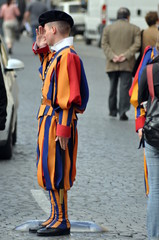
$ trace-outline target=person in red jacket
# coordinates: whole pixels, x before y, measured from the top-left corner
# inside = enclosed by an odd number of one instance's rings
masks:
[[[50,217],[37,228],[31,229],[29,230],[35,233],[37,229],[37,236],[44,236],[67,235],[70,233],[70,224],[67,212],[67,192],[72,186],[75,180],[76,172],[77,142],[77,113],[83,113],[87,106],[89,91],[86,77],[82,61],[77,54],[73,46],[73,37],[69,37],[70,32],[74,22],[71,16],[64,12],[55,10],[44,12],[39,18],[39,27],[36,31],[37,36],[36,41],[33,45],[33,50],[35,54],[39,54],[41,65],[39,70],[42,82],[42,102],[38,114],[38,125],[39,129],[38,133],[37,150],[37,177],[39,185],[46,190],[49,191],[51,206],[51,212]]]

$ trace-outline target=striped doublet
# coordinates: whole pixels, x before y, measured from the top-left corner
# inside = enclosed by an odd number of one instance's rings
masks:
[[[59,190],[61,179],[64,177],[64,190],[69,190],[73,184],[76,174],[77,142],[78,144],[77,131],[77,114],[81,113],[85,110],[88,100],[89,92],[83,64],[81,60],[72,47],[66,47],[55,53],[50,52],[47,47],[39,52],[41,63],[41,67],[39,68],[40,76],[42,80],[42,102],[37,115],[38,121],[37,157],[37,176],[39,185],[47,190]],[[55,141],[56,136],[66,137],[70,138],[65,153],[65,157],[64,176],[63,175],[63,165],[59,141]]]

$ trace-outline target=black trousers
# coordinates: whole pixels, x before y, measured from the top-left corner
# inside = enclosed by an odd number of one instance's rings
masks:
[[[127,112],[130,108],[130,103],[129,90],[131,86],[132,82],[132,73],[127,71],[115,71],[113,72],[108,72],[108,74],[110,81],[110,86],[108,103],[109,107],[110,114],[116,114],[119,110],[119,112],[120,117],[123,113]],[[118,104],[117,95],[119,92],[119,106]],[[118,92],[118,83],[120,79],[119,90]]]

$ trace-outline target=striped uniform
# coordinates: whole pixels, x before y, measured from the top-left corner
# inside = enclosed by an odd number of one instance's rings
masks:
[[[155,47],[147,46],[145,49],[142,59],[136,73],[131,87],[129,91],[130,99],[130,103],[134,106],[135,110],[135,124],[136,132],[141,128],[143,128],[145,121],[145,112],[144,108],[140,107],[138,104],[138,87],[140,83],[141,73],[142,75],[143,70],[146,66],[148,64],[154,59],[157,54],[157,51]],[[144,155],[144,165],[145,181],[145,185],[146,193],[147,195],[149,191],[148,182],[148,174],[147,170],[145,154]]]
[[[143,108],[140,108],[140,106],[138,106],[138,85],[140,84],[140,80],[142,72],[146,65],[152,61],[157,54],[157,51],[155,47],[153,48],[149,46],[147,47],[146,47],[141,61],[137,71],[134,78],[132,85],[129,92],[130,97],[130,101],[131,103],[135,108],[135,115],[136,131],[144,126],[145,118],[145,112]]]
[[[41,66],[39,69],[43,85],[42,90],[42,103],[38,112],[38,128],[37,151],[37,177],[39,185],[50,193],[51,211],[50,217],[46,222],[52,226],[56,227],[59,226],[66,226],[65,221],[69,226],[67,219],[67,191],[72,187],[76,174],[77,140],[77,113],[83,113],[86,107],[88,100],[89,92],[83,64],[81,60],[74,50],[73,46],[64,48],[55,53],[50,52],[48,45],[47,47],[33,51],[39,54],[41,62]],[[63,165],[60,145],[58,141],[55,141],[56,136],[68,137],[69,139],[68,145],[65,151],[65,157],[64,170]],[[61,206],[59,202],[59,194],[60,184],[64,176],[64,201]]]

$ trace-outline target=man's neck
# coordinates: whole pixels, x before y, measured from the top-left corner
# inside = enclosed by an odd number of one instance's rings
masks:
[[[62,38],[61,40],[57,42],[52,46],[51,45],[51,50],[55,51],[59,51],[60,49],[64,47],[73,45],[73,37],[65,37],[67,38]]]
[[[68,34],[66,35],[58,35],[55,39],[54,41],[54,45],[60,42],[66,38],[70,37],[69,36]]]

